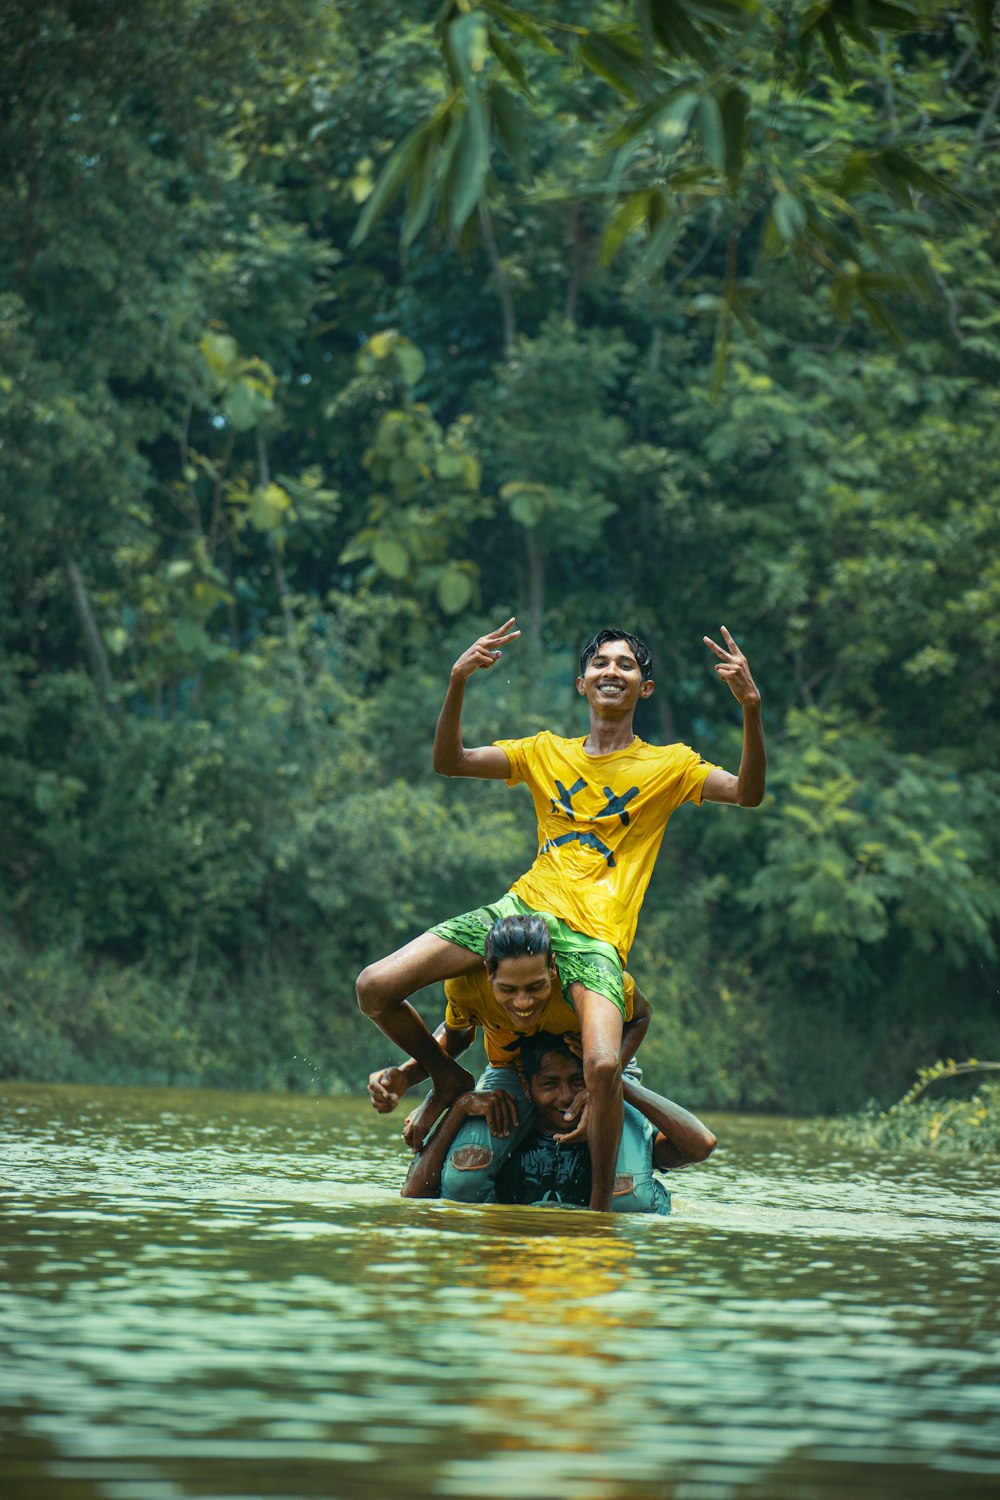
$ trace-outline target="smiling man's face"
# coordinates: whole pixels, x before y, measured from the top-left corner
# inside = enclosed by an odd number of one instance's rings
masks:
[[[488,976],[496,1000],[504,1010],[513,1028],[518,1031],[529,1031],[537,1029],[537,1024],[549,1000],[556,974],[555,968],[544,953],[502,959],[494,974]]]
[[[540,1060],[539,1068],[529,1083],[523,1082],[526,1095],[534,1105],[538,1113],[538,1124],[549,1133],[567,1132],[577,1120],[567,1120],[569,1109],[585,1087],[585,1082],[582,1062],[574,1057],[568,1057],[559,1052],[552,1051],[544,1054]]]
[[[643,681],[641,669],[633,651],[627,641],[621,639],[608,641],[601,645],[587,663],[585,675],[577,678],[577,689],[592,706],[607,712],[616,709],[627,711],[633,709],[640,698],[648,697],[653,689],[652,680]]]

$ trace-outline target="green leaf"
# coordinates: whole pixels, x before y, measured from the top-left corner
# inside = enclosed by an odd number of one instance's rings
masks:
[[[726,143],[722,116],[717,99],[711,93],[702,95],[699,99],[696,112],[699,132],[706,157],[711,164],[721,170],[726,166]]]
[[[464,489],[470,493],[478,493],[482,479],[482,466],[479,460],[472,454],[463,454],[463,470],[462,477]]]
[[[401,245],[405,249],[410,246],[426,222],[433,200],[439,149],[445,127],[442,121],[436,121],[421,141],[418,158],[407,186],[407,202],[401,230]]]
[[[283,488],[272,481],[265,488],[254,490],[249,503],[248,513],[251,524],[255,530],[264,533],[275,531],[292,513],[291,498]]]
[[[518,52],[496,29],[491,27],[489,31],[489,44],[501,65],[526,96],[531,97],[531,88],[524,64]]]
[[[710,385],[710,400],[714,403],[718,400],[724,385],[728,365],[731,341],[731,315],[728,303],[724,303],[721,309],[713,349],[713,361]]]
[[[559,57],[559,50],[548,38],[543,31],[530,17],[499,0],[483,0],[483,8],[496,19],[503,21],[515,34],[523,36],[541,50],[553,56]]]
[[[836,277],[831,287],[831,299],[835,314],[840,322],[845,324],[850,323],[853,305],[857,291],[857,278],[855,273],[841,275]]]
[[[500,496],[508,505],[512,518],[521,525],[529,529],[538,524],[545,514],[549,497],[547,489],[541,485],[514,481],[501,486]]]
[[[722,96],[721,105],[722,121],[725,140],[724,168],[731,185],[735,185],[741,175],[746,144],[747,132],[746,125],[750,103],[749,96],[742,88],[734,87],[726,90]]]
[[[646,190],[629,195],[618,208],[606,227],[601,245],[600,260],[602,266],[608,265],[616,256],[629,232],[646,219],[653,196],[652,191]]]
[[[653,29],[658,39],[668,53],[679,58],[686,56],[693,57],[708,72],[715,66],[716,57],[707,35],[676,0],[648,0]],[[693,11],[697,8],[693,5],[689,8]]]
[[[176,645],[185,654],[191,656],[203,655],[210,651],[212,644],[210,637],[199,623],[189,618],[182,618],[175,621],[173,627],[173,634]]]
[[[104,641],[110,653],[116,657],[122,656],[129,644],[129,634],[122,626],[107,627],[103,632]]]
[[[473,579],[467,566],[452,564],[443,571],[437,585],[437,595],[440,606],[445,613],[454,615],[462,611],[471,601],[473,594]]]
[[[450,480],[462,477],[464,470],[464,455],[446,447],[437,456],[435,462],[435,473],[441,480]]]
[[[838,79],[842,84],[847,85],[850,80],[850,74],[835,22],[826,10],[817,23],[826,50]]]
[[[786,192],[780,192],[776,195],[772,208],[772,216],[779,234],[786,244],[792,244],[800,237],[806,226],[807,216],[805,208],[798,198]]]
[[[459,135],[450,167],[445,191],[448,220],[452,236],[456,238],[476,207],[484,187],[489,161],[489,138],[484,109],[480,100],[474,96],[469,101],[459,127]]]
[[[394,354],[402,382],[411,388],[419,383],[426,369],[426,360],[420,348],[404,337],[400,337],[394,346]]]
[[[223,410],[236,432],[248,431],[256,425],[258,416],[254,396],[246,382],[240,381],[229,390],[223,403]]]
[[[974,208],[973,202],[950,185],[924,168],[907,153],[891,146],[875,154],[871,159],[872,170],[888,187],[891,181],[906,183],[920,192],[938,199],[948,199],[966,208]]]
[[[994,0],[972,0],[972,9],[974,22],[978,36],[987,57],[992,61],[994,53],[993,30],[993,20]]]
[[[529,185],[532,180],[532,174],[526,113],[519,100],[500,85],[496,85],[490,90],[489,97],[494,121],[500,141],[521,182]]]
[[[386,162],[371,193],[365,202],[356,227],[349,243],[351,248],[356,248],[364,239],[398,194],[418,163],[425,138],[433,126],[433,122],[424,122],[408,134],[396,147]]]
[[[238,350],[236,342],[230,335],[208,330],[199,342],[199,351],[209,367],[219,386],[223,386],[227,383],[233,368],[238,359]]]
[[[628,98],[641,97],[648,87],[650,75],[642,61],[641,51],[637,48],[630,48],[625,41],[605,34],[591,33],[577,44],[576,55],[592,72]]]
[[[397,539],[386,537],[377,537],[371,549],[374,562],[383,573],[395,580],[400,580],[406,577],[410,567],[410,557],[407,548]]]
[[[666,212],[658,221],[649,236],[646,247],[638,268],[639,277],[649,277],[659,270],[673,250],[684,224],[683,216],[678,212]]]
[[[647,103],[629,117],[608,139],[608,149],[622,149],[655,129],[660,145],[673,146],[682,139],[687,130],[690,118],[699,100],[699,95],[689,88],[677,88]]]
[[[475,86],[476,76],[482,72],[490,50],[490,39],[487,24],[481,13],[474,10],[465,13],[449,23],[445,30],[445,53],[456,78],[470,92]]]

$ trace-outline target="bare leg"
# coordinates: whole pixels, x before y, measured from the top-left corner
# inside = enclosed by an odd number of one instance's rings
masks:
[[[590,1208],[599,1211],[610,1211],[618,1155],[624,1119],[620,1057],[623,1022],[622,1014],[611,1001],[578,982],[571,987],[571,995],[581,1026],[585,1080],[590,1099],[588,1138],[591,1160],[592,1186]]]
[[[403,1134],[413,1149],[419,1149],[433,1121],[460,1095],[471,1088],[474,1081],[470,1073],[446,1055],[413,1007],[407,1003],[408,997],[429,984],[475,972],[484,962],[479,954],[427,932],[381,960],[365,968],[358,977],[356,986],[359,1006],[393,1042],[408,1052],[428,1072],[433,1088],[425,1103],[406,1123]]]

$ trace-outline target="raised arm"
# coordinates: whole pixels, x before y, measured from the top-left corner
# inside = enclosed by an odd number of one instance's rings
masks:
[[[706,636],[703,640],[720,659],[715,665],[716,672],[727,684],[743,709],[743,741],[740,768],[737,776],[716,767],[709,772],[703,787],[703,800],[756,808],[763,800],[766,781],[766,751],[761,712],[761,697],[746,660],[727,628],[720,628],[726,644],[726,650]]]
[[[653,1145],[653,1160],[656,1167],[664,1169],[676,1168],[706,1159],[715,1148],[718,1139],[695,1115],[666,1098],[636,1083],[626,1075],[622,1078],[624,1101],[636,1107],[659,1131]]]
[[[376,1070],[369,1075],[368,1090],[373,1108],[379,1113],[388,1114],[394,1110],[403,1094],[411,1087],[425,1080],[429,1074],[415,1059],[410,1058],[404,1064]],[[442,1022],[433,1033],[435,1038],[447,1056],[457,1058],[469,1048],[475,1038],[475,1027],[451,1028]]]
[[[452,668],[448,688],[436,727],[433,751],[433,768],[437,773],[447,776],[461,776],[488,779],[506,779],[510,774],[510,765],[506,753],[495,745],[467,749],[462,742],[461,718],[466,680],[477,670],[489,670],[501,658],[503,645],[519,636],[520,632],[509,628],[514,624],[513,616],[502,627],[479,638],[458,659]]]

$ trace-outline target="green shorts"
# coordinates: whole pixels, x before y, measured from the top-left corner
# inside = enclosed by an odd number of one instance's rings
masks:
[[[429,931],[442,939],[483,955],[487,933],[497,920],[511,916],[539,915],[549,928],[554,956],[565,999],[571,1006],[570,987],[577,982],[610,1000],[625,1018],[625,1004],[621,959],[613,945],[581,933],[550,913],[536,910],[509,892],[498,901],[447,920],[432,927]]]

